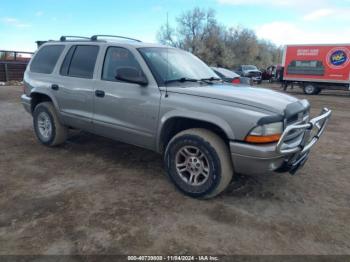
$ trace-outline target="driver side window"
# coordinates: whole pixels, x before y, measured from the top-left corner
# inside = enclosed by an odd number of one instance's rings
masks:
[[[118,70],[122,68],[127,70],[128,69],[134,69],[138,72],[141,77],[143,73],[139,64],[132,53],[128,50],[126,48],[116,47],[109,47],[107,50],[105,57],[103,68],[102,76],[102,80],[113,81],[119,81],[116,79],[117,71]]]

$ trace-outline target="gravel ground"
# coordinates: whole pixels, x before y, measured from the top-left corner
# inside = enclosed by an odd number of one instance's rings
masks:
[[[55,148],[48,148],[39,144],[34,137],[30,115],[25,112],[19,101],[21,87],[0,87],[0,255],[13,254],[217,254],[350,254],[350,141],[349,137],[350,123],[350,93],[341,91],[325,92],[320,95],[307,97],[311,101],[313,114],[318,114],[322,106],[327,106],[335,111],[323,138],[314,149],[308,162],[298,175],[294,177],[286,174],[262,174],[254,177],[242,176],[221,196],[207,201],[194,200],[179,193],[166,177],[160,156],[149,151],[85,133],[73,133],[65,145]],[[290,93],[301,98],[305,97],[298,88]]]

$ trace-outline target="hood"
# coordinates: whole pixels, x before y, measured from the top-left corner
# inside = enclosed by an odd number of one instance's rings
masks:
[[[247,76],[261,76],[262,74],[262,72],[258,70],[248,70],[244,71],[244,74]]]
[[[233,102],[250,106],[262,109],[283,115],[287,105],[298,101],[298,99],[288,95],[277,92],[267,89],[261,88],[257,88],[246,86],[238,86],[218,84],[214,85],[203,86],[187,87],[169,87],[168,90],[169,93],[173,92],[202,97],[217,99],[225,101]]]

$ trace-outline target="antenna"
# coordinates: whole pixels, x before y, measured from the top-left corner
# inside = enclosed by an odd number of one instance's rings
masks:
[[[169,50],[167,46],[167,79],[168,81],[169,71]],[[166,30],[168,31],[169,26],[168,11],[166,14]],[[165,86],[165,98],[169,97],[168,96],[168,92],[167,83]]]

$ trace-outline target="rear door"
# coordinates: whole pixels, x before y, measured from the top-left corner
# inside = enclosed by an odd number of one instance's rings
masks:
[[[79,45],[70,46],[62,63],[57,79],[53,84],[52,89],[55,90],[60,110],[66,124],[78,128],[90,130],[92,129],[92,124],[93,104],[95,79],[94,81],[95,66],[100,47],[96,45]]]

